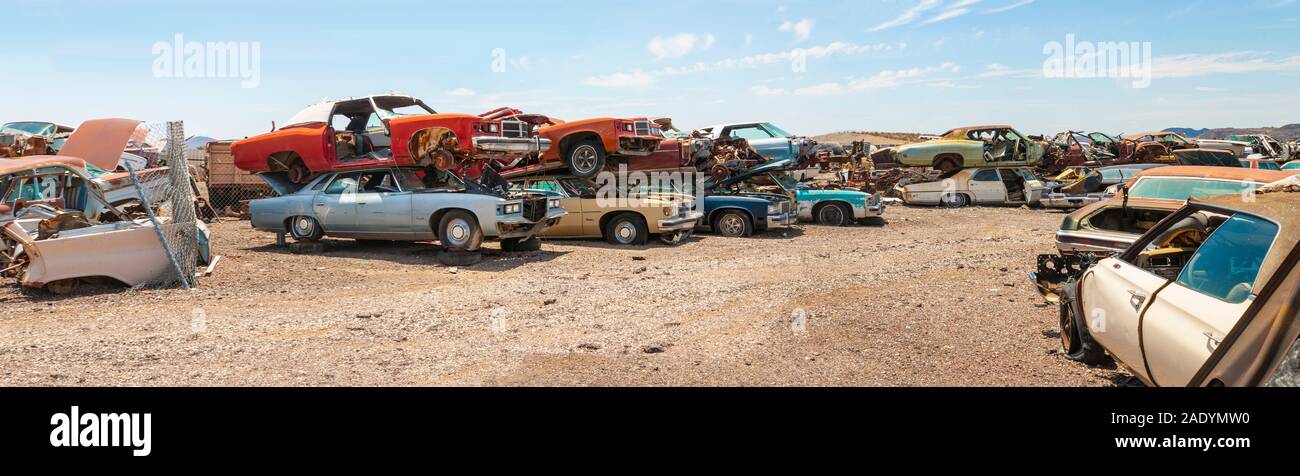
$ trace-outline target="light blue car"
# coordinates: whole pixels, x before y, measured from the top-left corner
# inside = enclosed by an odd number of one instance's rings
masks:
[[[813,189],[795,180],[789,171],[793,165],[793,161],[787,159],[770,161],[752,168],[745,172],[728,177],[715,183],[711,181],[705,185],[722,193],[739,193],[753,191],[757,187],[777,187],[786,195],[795,199],[798,219],[829,226],[844,226],[857,222],[881,218],[886,207],[879,193],[871,194],[855,190],[831,190]]]
[[[814,156],[819,143],[808,138],[796,136],[768,122],[754,122],[717,125],[699,130],[715,141],[744,139],[764,158],[770,161],[777,160],[791,160],[797,165],[805,165]]]

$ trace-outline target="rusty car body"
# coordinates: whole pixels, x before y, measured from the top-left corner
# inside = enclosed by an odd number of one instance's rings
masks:
[[[614,245],[644,245],[652,235],[657,235],[664,243],[672,245],[680,244],[690,237],[703,215],[689,196],[671,192],[631,190],[617,190],[618,184],[607,184],[610,188],[605,189],[590,178],[567,175],[544,175],[512,179],[512,187],[517,190],[545,193],[558,200],[567,214],[554,226],[546,230],[541,236],[549,238],[602,238]]]
[[[242,170],[258,173],[284,173],[294,184],[305,184],[317,174],[345,167],[358,168],[381,166],[419,165],[444,170],[485,159],[508,159],[541,154],[550,150],[550,140],[532,135],[511,136],[504,131],[502,121],[465,114],[439,114],[416,97],[397,94],[387,94],[320,103],[302,110],[271,132],[234,142],[231,146],[235,164]]]
[[[38,121],[20,121],[6,123],[0,126],[0,158],[9,158],[33,155],[51,155],[56,154],[73,131],[73,127],[50,122]]]
[[[986,125],[957,128],[944,133],[939,139],[889,148],[886,156],[891,162],[910,167],[930,167],[945,173],[951,173],[968,167],[1033,166],[1038,164],[1046,152],[1046,146],[1043,142],[1031,139],[1008,125]]]

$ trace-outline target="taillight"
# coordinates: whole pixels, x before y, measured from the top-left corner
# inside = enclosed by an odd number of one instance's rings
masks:
[[[325,129],[326,134],[324,136],[323,145],[324,155],[327,160],[333,160],[336,156],[335,149],[334,151],[336,133],[330,126]]]
[[[482,123],[476,123],[474,126],[474,130],[481,133],[488,134],[499,134],[501,130],[500,124],[493,122],[486,122]]]

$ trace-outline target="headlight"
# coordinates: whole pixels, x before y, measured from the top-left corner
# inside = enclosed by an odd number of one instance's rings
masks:
[[[555,208],[561,208],[561,201],[558,199],[549,199],[548,202],[548,208],[554,209]]]
[[[507,215],[516,214],[521,212],[521,204],[515,203],[507,204],[502,206],[502,214]]]
[[[775,203],[771,203],[768,207],[768,214],[772,215],[779,214],[781,210],[779,204]]]

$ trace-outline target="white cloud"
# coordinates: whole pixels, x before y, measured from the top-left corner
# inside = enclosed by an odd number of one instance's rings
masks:
[[[804,96],[819,96],[834,95],[842,93],[844,89],[840,84],[832,82],[833,83],[825,83],[808,87],[796,89],[794,92],[795,95]]]
[[[917,5],[907,10],[899,16],[878,25],[867,30],[869,32],[876,32],[909,24],[916,20],[925,12],[939,6],[940,0],[922,0]]]
[[[1281,72],[1300,71],[1300,54],[1287,57],[1269,57],[1266,53],[1251,51],[1230,52],[1201,54],[1188,54],[1160,57],[1155,58],[1152,62],[1152,78],[1182,78],[1215,74],[1229,74],[1267,72]]]
[[[636,89],[648,87],[654,83],[654,76],[639,70],[635,70],[630,73],[617,73],[606,75],[590,77],[584,80],[584,84],[595,87],[610,88],[615,88]]]
[[[698,45],[700,50],[707,50],[715,43],[715,37],[711,33],[700,36],[690,33],[683,33],[667,37],[655,36],[649,42],[646,49],[658,59],[674,58],[683,56],[692,52]]]
[[[751,93],[760,97],[770,97],[781,96],[785,94],[785,90],[780,88],[773,88],[763,85],[756,85],[750,88]]]
[[[1211,87],[1200,86],[1202,87],[1196,87],[1194,91],[1203,92],[1222,92],[1227,90],[1223,88]]]
[[[987,10],[983,13],[989,14],[993,14],[1000,13],[1011,10],[1034,3],[1036,0],[1021,0],[1021,1],[1001,7],[993,8]]]
[[[813,20],[807,18],[803,18],[797,22],[785,21],[778,27],[778,31],[793,33],[796,39],[802,41],[810,38],[814,24]]]
[[[476,92],[474,90],[462,87],[450,90],[446,92],[449,95],[459,97],[471,97],[476,95]]]

